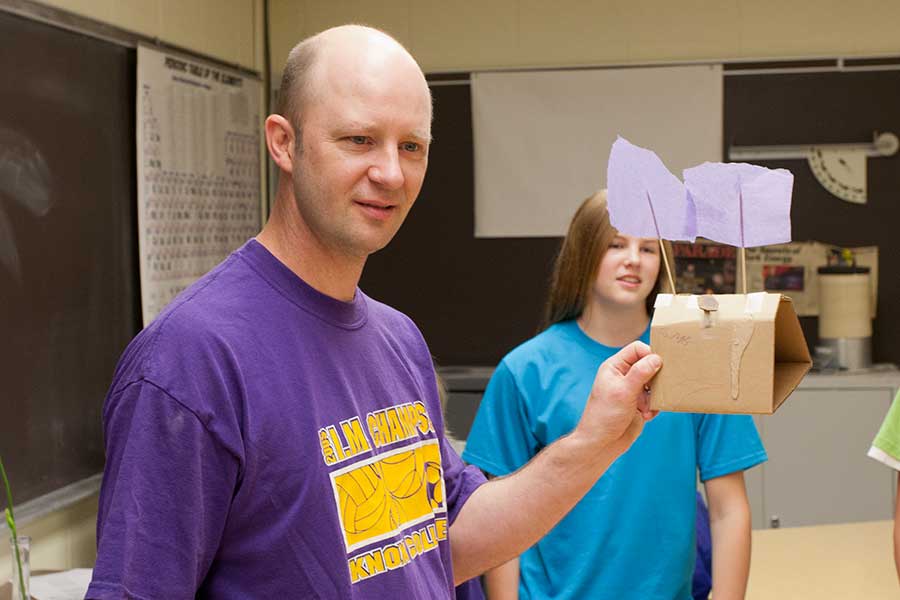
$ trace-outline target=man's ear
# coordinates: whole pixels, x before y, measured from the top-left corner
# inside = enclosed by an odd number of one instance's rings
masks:
[[[293,163],[293,158],[295,151],[295,133],[291,124],[284,116],[277,114],[271,114],[265,121],[265,134],[268,151],[274,163],[283,171],[287,173],[292,173]]]

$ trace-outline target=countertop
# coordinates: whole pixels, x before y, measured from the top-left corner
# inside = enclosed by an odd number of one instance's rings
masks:
[[[893,520],[790,528],[753,530],[752,535],[752,553],[751,568],[746,600],[790,599],[795,600],[840,600],[855,599],[866,600],[900,598],[900,587],[893,559]]]

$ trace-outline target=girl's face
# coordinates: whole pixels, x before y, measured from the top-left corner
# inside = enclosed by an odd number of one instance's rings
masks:
[[[593,297],[603,303],[625,306],[642,305],[655,286],[660,266],[660,256],[659,241],[651,238],[639,238],[618,234],[611,243],[600,263],[593,289]]]

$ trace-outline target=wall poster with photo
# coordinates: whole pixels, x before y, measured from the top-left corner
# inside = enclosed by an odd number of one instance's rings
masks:
[[[854,264],[870,268],[871,307],[872,318],[876,316],[878,273],[878,247],[866,247],[844,248],[815,241],[803,241],[746,249],[747,293],[763,291],[778,292],[790,297],[799,316],[818,316],[818,267],[827,265],[837,253],[851,256]],[[672,242],[675,267],[677,293],[704,294],[708,293],[723,294],[744,293],[736,282],[741,280],[739,251],[736,247],[698,240],[698,243]]]
[[[736,247],[709,242],[698,241],[697,243],[677,242],[672,243],[674,258],[677,293],[704,294],[708,293],[721,294],[734,294],[736,290],[736,280],[737,268],[736,263],[737,251]]]
[[[845,248],[816,241],[802,241],[747,249],[746,258],[748,286],[749,291],[764,291],[781,292],[790,297],[799,316],[818,316],[818,267],[829,265],[835,256],[845,254],[852,258],[853,264],[870,268],[870,297],[872,318],[876,316],[878,276],[878,248],[873,246]]]

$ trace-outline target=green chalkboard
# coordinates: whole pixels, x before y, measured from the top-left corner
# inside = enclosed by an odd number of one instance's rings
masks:
[[[104,460],[101,420],[102,405],[118,356],[139,327],[139,305],[136,228],[135,129],[135,50],[0,11],[0,282],[0,450],[11,480],[17,505],[102,471]]]

